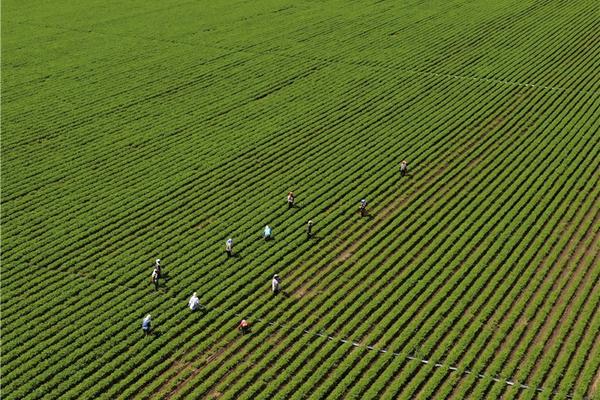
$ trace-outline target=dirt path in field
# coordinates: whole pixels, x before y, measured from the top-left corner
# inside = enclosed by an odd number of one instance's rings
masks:
[[[401,207],[411,203],[429,189],[435,181],[447,171],[451,166],[448,161],[440,161],[432,171],[426,176],[420,179],[420,183],[417,187],[412,187],[410,191],[399,196],[389,203],[374,216],[374,222],[368,231],[364,232],[359,239],[352,243],[340,244],[339,248],[343,249],[339,254],[335,261],[339,262],[343,262],[349,259],[359,248],[363,244],[370,239],[369,233],[375,230],[385,221],[394,216]],[[508,122],[507,118],[520,106],[523,101],[526,101],[530,94],[519,94],[515,96],[519,99],[513,102],[509,107],[502,111],[500,116],[496,116],[484,126],[479,129],[480,134],[464,144],[460,149],[454,149],[456,153],[443,157],[444,160],[452,159],[455,166],[469,159],[469,151],[484,142],[488,137],[488,133],[497,129]],[[491,153],[503,144],[500,140],[491,143],[484,153],[475,158],[470,159],[467,163],[467,167],[463,170],[470,170],[472,166],[477,165]],[[450,190],[449,186],[439,187],[435,198],[443,197]],[[412,179],[412,173],[403,179]],[[433,200],[426,203],[430,204]]]
[[[598,394],[600,387],[600,368],[597,372],[589,392],[589,396],[592,398],[596,398],[597,393]],[[599,346],[595,346],[597,350],[600,350]]]
[[[533,274],[544,274],[544,281],[538,285],[535,293],[531,294],[530,299],[535,297],[540,289],[546,285],[553,275],[548,272],[557,268],[562,268],[577,251],[581,252],[584,239],[579,240],[579,236],[573,235],[563,248],[560,250],[560,254],[553,264],[549,264],[549,259],[552,252],[558,250],[555,246],[541,261]],[[570,271],[563,268],[555,280],[551,288],[546,295],[556,291],[561,283],[564,283],[568,276],[570,276]],[[516,340],[509,335],[503,341],[498,351],[500,353],[507,351],[509,347],[513,347],[512,352],[516,348],[521,337]],[[580,219],[579,226],[585,222],[586,218],[594,218],[593,212],[594,207]],[[528,325],[530,321],[523,315],[515,323],[521,326]],[[514,313],[512,307],[503,317],[498,325],[504,325],[509,315]],[[527,293],[523,292],[518,295],[513,304],[518,304]],[[557,232],[559,236],[567,229],[564,227]],[[600,220],[600,213],[595,216],[596,221]],[[581,273],[581,265],[575,273]],[[594,232],[587,231],[588,236]],[[596,205],[600,208],[600,202]],[[555,315],[557,310],[553,310]]]
[[[399,202],[388,205],[381,214],[381,220],[387,219],[399,206],[413,198],[417,197],[425,190],[421,190],[415,195],[410,198],[401,198]],[[431,243],[435,240],[432,236],[427,242],[422,244],[420,248],[406,263],[411,264],[422,259],[424,253],[431,250]],[[450,189],[448,184],[437,191],[435,199],[427,199],[422,208],[428,208],[437,202],[439,197],[443,197]],[[474,159],[478,163],[488,157],[490,152],[495,151],[498,147],[502,145],[502,142],[493,142],[489,147],[485,153]],[[495,117],[488,127],[489,131],[495,129],[506,120],[502,117]],[[433,177],[436,178],[444,173],[451,165],[447,162],[442,162]],[[437,235],[439,237],[448,236],[453,226],[449,223],[439,231]],[[418,312],[420,312],[428,307],[434,300],[436,296],[429,296],[419,308]],[[480,242],[469,251],[464,260],[468,259],[475,252],[480,248],[481,244]],[[375,327],[372,327],[365,332],[363,337],[367,337]],[[351,248],[359,246],[364,242],[356,242]],[[516,107],[515,103],[507,112],[512,112]],[[473,143],[467,146],[467,149],[472,148],[475,144]],[[373,344],[378,346],[382,344],[378,341]],[[461,183],[466,177],[466,175],[460,178]],[[467,165],[472,165],[473,160],[470,160]],[[388,282],[384,287],[386,287],[392,282]]]
[[[565,324],[568,317],[571,313],[574,303],[581,299],[584,294],[585,285],[580,285],[575,290],[571,297],[567,299],[561,294],[553,306],[544,323],[533,341],[534,344],[541,344],[548,335],[552,325],[558,320],[544,346],[543,351],[539,354],[543,357],[556,343],[559,334],[566,328]],[[594,228],[600,223],[600,212],[595,218],[587,233],[571,252],[564,250],[562,256],[570,256],[568,260],[576,260],[583,255],[583,257],[590,255],[593,250],[600,242],[600,231],[596,232]],[[593,272],[595,267],[593,263],[586,268],[583,262],[576,266],[573,276],[581,276],[583,273],[585,282]],[[543,358],[539,358],[529,375],[535,375],[543,365]],[[570,292],[575,284],[576,280],[570,279],[561,292],[566,293]],[[594,236],[589,247],[584,244]],[[571,262],[567,261],[565,270],[567,270]],[[563,307],[565,311],[559,313]],[[591,293],[595,293],[594,288]],[[564,307],[567,300],[568,304]],[[595,211],[597,208],[591,208]]]
[[[162,398],[169,399],[178,393],[195,377],[204,369],[210,365],[222,361],[220,357],[222,355],[238,341],[234,337],[233,340],[226,342],[224,345],[216,344],[212,347],[202,352],[195,357],[195,361],[189,362],[183,362],[177,359],[173,361],[172,366],[159,376],[157,379],[160,379],[160,376],[167,375],[175,369],[179,369],[172,377],[168,379],[153,392],[157,394],[163,393],[168,390],[181,376],[186,371],[192,371],[191,374],[175,386],[175,388],[164,394]],[[199,367],[194,367],[194,363],[205,354],[205,358]],[[214,352],[209,352],[214,349]]]
[[[600,354],[600,332],[596,332],[596,337],[590,351],[587,356],[588,358],[582,367],[582,371],[585,371],[586,367],[591,368],[596,368],[595,374],[592,379],[592,380],[587,388],[587,395],[589,399],[597,399],[597,396],[600,392],[600,365],[593,365],[594,356]],[[580,387],[586,382],[582,382],[584,374],[580,373],[579,377],[576,383],[575,382],[575,387]],[[596,314],[596,318],[598,317]]]
[[[436,181],[445,171],[445,167],[438,167],[421,180],[421,184],[411,189],[409,194],[403,194],[396,198],[375,215],[371,215],[374,220],[373,225],[367,230],[354,242],[347,240],[339,245],[337,249],[338,256],[332,261],[318,271],[320,277],[328,274],[332,270],[352,257],[360,247],[373,236],[369,234],[374,231],[398,209],[409,202],[417,198],[424,192],[429,189],[429,185]],[[314,290],[313,283],[309,281],[292,292],[290,296],[299,299],[310,293],[312,295],[317,294]]]

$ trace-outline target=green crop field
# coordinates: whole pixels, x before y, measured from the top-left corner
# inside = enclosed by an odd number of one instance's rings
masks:
[[[322,0],[130,0],[6,0],[2,2],[2,132],[1,399],[197,399],[600,399],[600,6],[596,0]],[[156,257],[162,259],[162,277],[156,290],[150,277]],[[187,300],[196,291],[204,308],[192,313]],[[236,328],[243,316],[251,322],[251,332],[243,336]],[[271,293],[271,277],[280,274],[282,293]],[[142,333],[142,318],[152,315],[151,335]],[[223,252],[226,239],[234,239],[234,257]],[[368,200],[367,216],[361,217],[357,208],[361,199]],[[274,240],[262,240],[262,228],[272,226]],[[296,206],[288,210],[286,194],[296,193]],[[408,160],[409,175],[400,176],[400,161]],[[313,237],[306,235],[307,220],[314,220]]]

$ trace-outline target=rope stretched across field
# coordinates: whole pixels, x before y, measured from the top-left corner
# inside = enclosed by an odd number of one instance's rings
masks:
[[[308,329],[304,329],[270,321],[266,319],[258,317],[253,317],[249,314],[243,314],[235,313],[234,316],[251,320],[254,322],[259,322],[264,323],[275,328],[302,329],[303,333],[308,335],[312,335],[324,338],[330,341],[339,342],[340,345],[344,344],[348,344],[354,347],[365,349],[369,351],[373,351],[384,354],[389,354],[395,357],[404,358],[411,361],[418,361],[423,364],[429,364],[433,362],[427,359],[403,354],[389,350],[377,348],[371,345],[366,345],[346,339],[342,339],[325,333],[315,332]],[[478,379],[490,379],[496,382],[501,382],[507,385],[515,387],[524,390],[533,390],[537,392],[543,392],[548,390],[541,387],[537,387],[517,382],[515,380],[477,373],[468,369],[464,369],[461,373],[467,375],[475,374]],[[452,372],[461,372],[460,367],[439,363],[433,364],[434,368],[446,368]],[[202,307],[207,311],[217,311],[221,312],[226,311],[215,307]],[[574,395],[566,395],[566,399],[573,399]],[[552,395],[556,395],[559,393],[553,390]],[[585,397],[581,400],[591,400]]]

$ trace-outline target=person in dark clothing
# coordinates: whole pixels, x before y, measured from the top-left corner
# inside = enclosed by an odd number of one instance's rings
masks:
[[[401,176],[405,176],[408,172],[408,168],[406,160],[403,160],[400,165],[400,168]]]
[[[360,203],[359,209],[361,217],[364,217],[367,213],[366,206],[367,208],[367,203],[365,199],[362,199]]]
[[[308,238],[311,238],[312,236],[312,228],[314,224],[312,220],[309,220],[307,224],[307,234]]]
[[[288,209],[294,208],[295,196],[293,192],[288,192],[287,199]]]

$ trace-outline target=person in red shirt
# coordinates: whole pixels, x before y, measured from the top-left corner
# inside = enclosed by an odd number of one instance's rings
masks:
[[[238,326],[238,329],[242,332],[240,333],[245,334],[249,332],[250,330],[250,326],[249,322],[245,319],[242,319]]]

